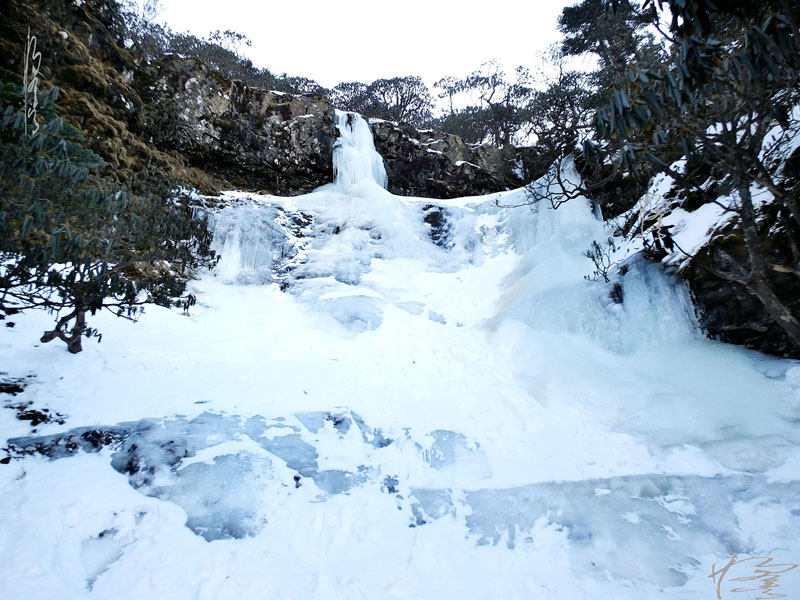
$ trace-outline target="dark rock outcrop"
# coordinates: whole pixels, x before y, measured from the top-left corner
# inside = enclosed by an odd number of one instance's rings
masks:
[[[297,96],[249,88],[241,82],[228,80],[199,60],[169,55],[149,64],[140,49],[125,36],[118,8],[109,0],[87,0],[83,2],[9,0],[3,11],[0,47],[3,51],[0,67],[21,75],[23,71],[22,59],[28,25],[38,41],[38,50],[42,53],[41,74],[43,85],[60,87],[59,113],[84,133],[88,147],[107,161],[105,173],[124,183],[149,168],[210,195],[233,187],[285,194],[303,193],[332,180],[332,147],[336,134],[333,124],[333,107],[326,99],[314,96]]]
[[[162,145],[178,151],[194,166],[201,168],[235,187],[285,195],[307,192],[332,180],[332,146],[337,135],[333,119],[334,110],[329,101],[319,96],[294,96],[282,93],[249,88],[240,81],[228,81],[197,59],[166,56],[149,67],[152,78],[143,93],[147,103],[149,120],[146,125]]]
[[[322,96],[294,95],[251,88],[239,81],[227,79],[200,60],[171,54],[149,63],[143,50],[126,37],[119,10],[111,0],[88,0],[78,3],[61,0],[7,0],[0,29],[1,67],[20,74],[27,27],[37,36],[42,57],[42,76],[46,86],[55,85],[63,90],[58,111],[84,134],[88,146],[108,163],[105,173],[125,183],[146,169],[159,171],[167,180],[176,178],[206,194],[234,188],[286,195],[304,193],[332,180],[332,147],[337,135],[332,104]],[[513,158],[496,148],[467,146],[458,136],[416,131],[409,125],[377,122],[373,125],[376,147],[385,159],[391,192],[442,199],[490,193],[522,184],[513,172]]]
[[[738,227],[735,222],[713,236],[710,240],[679,273],[688,282],[700,324],[710,337],[726,342],[741,345],[764,352],[787,357],[800,358],[800,350],[776,320],[772,317],[758,298],[742,284],[721,279],[714,272],[730,272],[734,266],[747,264],[747,252]],[[769,277],[771,287],[779,298],[791,311],[794,316],[800,319],[800,278],[790,273],[773,271]],[[768,226],[770,222],[774,223],[774,207],[767,207],[773,209],[764,211],[762,224],[766,230],[773,229],[773,235],[763,236],[759,239],[763,255],[774,258],[774,264],[781,264],[791,253],[785,233]]]
[[[460,137],[431,131],[418,131],[406,124],[375,120],[371,123],[376,149],[383,158],[389,182],[389,191],[399,195],[418,196],[441,199],[488,194],[523,185],[522,181],[509,169],[505,154],[497,148],[486,146],[468,146]]]
[[[657,207],[643,216],[638,206],[624,215],[625,221],[620,230],[627,238],[644,240],[644,258],[660,262],[669,270],[686,281],[691,294],[698,323],[707,335],[713,339],[784,357],[800,358],[800,348],[756,294],[756,280],[750,273],[750,254],[744,240],[739,215],[733,210],[723,213],[714,220],[702,215],[692,223],[694,212],[706,207],[696,196],[688,196],[672,184]],[[795,319],[800,319],[800,277],[785,265],[792,254],[792,233],[788,231],[779,206],[774,202],[765,202],[756,208],[758,233],[756,245],[751,249],[770,266],[766,276],[770,290]],[[693,232],[688,239],[692,245],[682,249],[678,239],[673,240],[672,227],[679,233],[686,230]],[[658,222],[671,224],[659,227]]]
[[[0,21],[0,66],[11,73],[22,75],[27,31],[37,38],[37,50],[42,53],[41,68],[42,87],[58,86],[61,93],[57,104],[59,115],[78,128],[86,140],[85,144],[108,164],[100,174],[126,184],[144,171],[173,183],[177,180],[204,193],[215,193],[228,186],[202,169],[191,166],[180,153],[155,143],[145,126],[145,117],[160,108],[147,106],[142,96],[142,84],[147,80],[148,66],[140,51],[125,38],[118,7],[110,0],[87,0],[79,3],[60,0],[9,0],[3,4],[3,17]]]

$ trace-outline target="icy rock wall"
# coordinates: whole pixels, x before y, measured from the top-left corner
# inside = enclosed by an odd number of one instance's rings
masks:
[[[553,210],[546,199],[526,207],[508,209],[501,227],[508,233],[510,244],[522,259],[508,278],[495,324],[509,318],[523,323],[533,330],[556,336],[573,335],[616,352],[629,352],[643,345],[691,338],[697,335],[687,288],[638,256],[613,257],[628,266],[625,276],[614,275],[610,283],[585,280],[592,270],[592,263],[584,254],[595,240],[603,246],[614,233],[592,210],[588,200],[578,196]],[[516,205],[528,200],[520,189],[502,198],[499,205]],[[576,180],[579,176],[571,165],[565,165],[565,173]],[[612,291],[615,283],[619,286],[616,298]],[[546,192],[557,198],[558,190]]]

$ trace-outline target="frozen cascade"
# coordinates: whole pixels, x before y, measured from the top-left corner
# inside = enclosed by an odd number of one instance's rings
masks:
[[[221,257],[217,269],[217,277],[229,283],[248,283],[264,284],[270,282],[273,263],[283,252],[283,248],[288,238],[275,222],[276,212],[266,207],[254,205],[240,205],[234,210],[225,210],[213,213],[210,218],[210,224],[214,234],[214,249]]]
[[[221,209],[203,211],[215,236],[211,245],[221,258],[212,275],[226,283],[263,285],[282,282],[288,272],[305,259],[303,249],[311,224],[310,217],[299,210],[288,210],[277,203],[265,199],[232,193],[226,199],[226,206]]]
[[[529,208],[510,209],[506,215],[504,226],[510,238],[510,244],[521,259],[507,279],[499,310],[493,321],[496,325],[507,319],[514,319],[547,336],[575,335],[614,351],[628,352],[644,345],[694,338],[698,335],[688,291],[685,285],[664,274],[660,268],[637,258],[627,261],[628,273],[615,281],[622,286],[623,303],[612,301],[608,285],[586,280],[584,276],[591,271],[591,263],[584,255],[594,239],[603,243],[612,233],[592,210],[587,199],[577,197],[554,210],[543,202]],[[520,204],[526,199],[521,190],[504,195],[500,204]],[[563,168],[564,177],[578,178],[573,166]]]
[[[214,275],[227,283],[250,284],[267,284],[279,280],[281,267],[290,259],[297,256],[301,245],[299,238],[308,224],[304,215],[285,210],[279,203],[234,193],[228,198],[228,205],[224,210],[209,211],[209,220],[214,236],[214,249],[222,257]],[[335,118],[339,136],[334,145],[333,152],[334,188],[344,193],[369,194],[369,188],[375,184],[385,191],[388,181],[382,158],[375,149],[373,138],[368,124],[359,114],[336,110]],[[366,190],[356,191],[365,186]],[[298,220],[302,226],[298,228]]]
[[[70,422],[35,432],[20,425],[6,442],[15,459],[0,468],[0,547],[15,548],[0,565],[0,586],[9,597],[48,600],[68,588],[74,598],[263,598],[311,598],[616,599],[716,597],[710,567],[735,555],[772,556],[779,563],[800,563],[800,365],[705,340],[697,332],[687,291],[656,265],[621,255],[629,270],[609,284],[584,280],[593,267],[583,252],[612,234],[581,197],[554,210],[545,204],[509,209],[526,201],[525,190],[444,202],[394,196],[385,190],[386,175],[366,123],[359,115],[336,111],[339,138],[334,149],[335,181],[304,196],[288,198],[228,192],[208,214],[222,259],[218,268],[195,283],[199,300],[187,318],[154,308],[132,329],[107,321],[109,343],[87,349],[85,360],[91,377],[51,352],[44,367],[27,345],[0,356],[23,372],[64,374],[32,384],[20,400],[50,398]],[[782,590],[800,589],[800,569],[782,575]],[[433,209],[442,217],[435,228],[424,220]],[[753,574],[739,565],[736,576]]]
[[[384,189],[387,187],[388,181],[382,158],[375,149],[373,137],[368,124],[360,114],[336,110],[336,125],[340,136],[335,143],[333,157],[334,183],[339,190],[346,192],[354,185],[367,181],[374,182]]]

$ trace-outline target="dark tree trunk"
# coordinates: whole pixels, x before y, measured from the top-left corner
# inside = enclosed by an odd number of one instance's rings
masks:
[[[57,338],[65,342],[70,353],[76,354],[82,351],[82,337],[86,327],[86,319],[85,321],[86,309],[79,307],[64,317],[60,318],[54,329],[46,332],[42,336],[40,340],[43,343],[47,343]],[[66,327],[73,318],[75,319],[75,324],[68,335],[65,331]]]
[[[757,222],[749,187],[749,182],[745,181],[739,188],[741,207],[739,214],[741,226],[750,264],[750,276],[745,284],[749,291],[758,298],[770,315],[785,331],[797,348],[800,348],[800,322],[793,314],[787,305],[778,298],[768,280],[770,265],[761,250],[757,228]]]

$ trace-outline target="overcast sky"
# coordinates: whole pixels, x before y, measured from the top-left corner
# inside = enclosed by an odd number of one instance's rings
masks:
[[[162,0],[163,10],[159,17],[177,31],[189,31],[201,37],[212,31],[230,29],[245,34],[252,42],[252,47],[244,49],[256,66],[269,68],[273,73],[306,76],[329,88],[343,81],[361,81],[367,83],[379,78],[419,74],[429,85],[446,75],[464,77],[488,59],[499,59],[508,72],[518,65],[533,67],[537,61],[537,53],[558,40],[557,18],[563,7],[578,0],[484,0],[480,3],[448,0],[349,0],[338,2],[319,0],[268,0],[260,2],[249,0]]]

